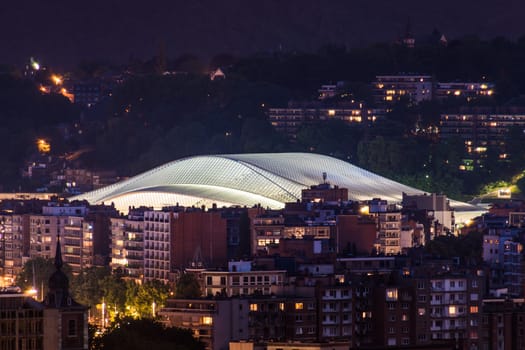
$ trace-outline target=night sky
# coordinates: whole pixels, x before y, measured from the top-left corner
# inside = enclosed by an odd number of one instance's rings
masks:
[[[346,0],[263,0],[259,1],[241,0],[142,0],[2,0],[0,6],[0,63],[20,64],[32,56],[39,58],[44,64],[70,66],[82,61],[101,59],[123,63],[132,58],[150,58],[158,52],[159,44],[163,43],[167,56],[172,57],[186,53],[193,53],[205,59],[219,53],[230,53],[238,55],[259,51],[292,50],[314,50],[327,42],[353,47],[380,41],[392,41],[403,33],[409,17],[416,38],[430,34],[435,27],[451,38],[474,34],[486,39],[503,35],[513,40],[525,34],[525,1],[521,0]]]

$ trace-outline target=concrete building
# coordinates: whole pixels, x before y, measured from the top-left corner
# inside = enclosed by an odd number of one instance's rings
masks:
[[[471,273],[445,273],[425,278],[416,279],[416,297],[417,319],[416,324],[417,344],[426,344],[438,340],[455,340],[462,343],[462,349],[480,348],[480,333],[482,304],[484,280],[482,276]]]
[[[481,97],[493,97],[495,90],[495,86],[493,83],[483,82],[438,82],[435,87],[434,97],[437,99],[458,98],[464,98],[468,102]]]
[[[156,279],[168,283],[170,279],[171,265],[171,248],[174,243],[172,239],[173,226],[178,214],[168,209],[161,211],[144,211],[144,218],[144,280],[147,281]],[[137,251],[140,251],[138,247]]]
[[[317,101],[313,102],[289,102],[287,107],[277,108],[268,108],[268,118],[275,130],[287,136],[292,142],[296,140],[297,136],[297,132],[301,126],[329,120],[340,120],[346,123],[358,125],[362,123],[366,125],[373,123],[384,115],[384,110],[375,108],[368,107],[362,102],[358,102],[354,101],[350,102],[328,103]]]
[[[227,266],[228,245],[227,234],[227,220],[222,216],[220,211],[189,208],[174,214],[173,231],[171,245],[172,266],[174,270],[182,270],[187,267],[198,265],[209,268],[223,268]]]
[[[376,219],[377,230],[376,241],[374,245],[377,254],[393,255],[400,254],[402,249],[400,240],[402,221],[402,217],[400,209],[394,205],[389,205],[386,200],[374,199],[369,202],[369,213]]]
[[[354,321],[353,288],[349,285],[330,286],[322,287],[318,293],[319,297],[319,339],[343,339],[352,342],[354,334]]]
[[[454,212],[450,205],[450,202],[446,195],[440,194],[422,194],[410,195],[403,193],[402,205],[403,207],[403,214],[413,219],[421,221],[418,223],[423,224],[425,231],[425,241],[429,241],[437,236],[449,233],[456,233],[456,226]]]
[[[144,277],[144,213],[148,208],[142,207],[140,208],[130,208],[128,215],[124,217],[111,218],[111,261],[110,265],[113,270],[120,268],[126,277],[137,282],[142,282]]]
[[[504,350],[519,349],[525,348],[525,308],[524,299],[520,298],[512,299],[508,298],[506,299],[484,299],[482,305],[482,311],[483,317],[481,339],[481,349],[500,349]]]
[[[16,277],[21,271],[25,261],[24,256],[27,256],[28,247],[25,242],[28,237],[28,228],[29,218],[27,215],[7,214],[0,214],[0,275],[4,277],[0,281],[0,287],[4,287],[14,285]]]
[[[384,75],[376,76],[376,78],[372,85],[374,101],[378,106],[391,106],[402,99],[406,99],[408,103],[417,104],[424,101],[432,100],[433,93],[433,77],[426,75],[417,75],[402,74],[398,75]]]
[[[523,260],[522,256],[523,246],[521,243],[516,241],[517,235],[508,234],[496,234],[494,233],[483,236],[483,260],[490,268],[489,277],[489,286],[491,290],[505,289],[507,295],[515,297],[523,296],[523,286],[524,282],[523,265]]]
[[[375,219],[369,215],[353,214],[343,214],[337,215],[336,232],[338,253],[345,253],[354,255],[359,254],[370,254],[373,250],[376,239],[377,232]]]
[[[507,149],[505,142],[507,133],[511,127],[518,127],[525,130],[525,109],[515,107],[501,108],[479,108],[465,108],[453,113],[442,114],[440,118],[440,129],[439,133],[441,139],[459,138],[465,143],[465,153],[469,156],[470,162],[465,163],[460,166],[460,170],[474,170],[475,167],[479,166],[489,150],[495,151],[502,160],[512,157],[512,152],[516,152],[516,150]]]
[[[249,321],[250,303],[248,299],[243,299],[235,298],[233,299],[216,300],[208,299],[168,299],[165,307],[160,310],[158,314],[162,323],[168,326],[187,328],[191,330],[196,338],[204,343],[206,350],[227,350],[229,342],[249,338]]]
[[[323,178],[325,182],[318,185],[312,186],[307,189],[303,189],[301,193],[301,200],[304,202],[312,201],[315,202],[348,202],[348,188],[340,188],[337,186],[331,186],[326,180],[327,175],[325,171],[323,174]]]
[[[0,293],[0,348],[7,350],[17,350],[21,349],[34,350],[88,350],[88,333],[87,308],[75,302],[69,294],[68,287],[69,282],[66,276],[61,270],[63,263],[61,253],[60,240],[57,240],[56,247],[55,264],[56,270],[49,279],[49,292],[44,301],[40,303],[24,294]]]
[[[350,342],[340,341],[319,342],[305,341],[297,341],[285,342],[278,342],[274,341],[266,342],[241,341],[235,342],[230,342],[229,346],[229,350],[300,350],[348,350],[351,346]]]
[[[42,208],[42,214],[34,215],[29,215],[29,258],[41,257],[46,258],[51,258],[55,255],[54,247],[58,236],[62,236],[64,248],[63,257],[65,262],[72,267],[73,273],[78,274],[85,268],[93,266],[106,266],[109,260],[110,230],[110,222],[109,217],[116,215],[115,207],[102,205],[90,206],[86,204],[64,203],[56,203],[52,202]]]
[[[31,350],[36,350],[43,349],[44,339],[44,307],[32,298],[22,294],[4,293],[0,293],[0,348],[8,350],[24,349]]]
[[[241,270],[237,268],[238,264],[231,262],[229,271],[204,271],[200,273],[203,280],[204,295],[214,296],[219,295],[231,297],[232,296],[238,296],[258,294],[263,295],[278,294],[282,294],[282,292],[286,277],[286,271],[280,270],[274,270],[254,271],[250,268]]]

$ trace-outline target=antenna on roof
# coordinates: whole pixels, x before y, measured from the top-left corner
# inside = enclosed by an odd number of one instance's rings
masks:
[[[324,171],[322,174],[323,179],[323,183],[326,183],[327,175],[326,171],[325,173]]]

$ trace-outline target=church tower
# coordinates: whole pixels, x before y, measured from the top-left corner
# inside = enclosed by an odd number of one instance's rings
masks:
[[[414,48],[415,46],[415,39],[413,34],[412,31],[411,21],[409,17],[407,23],[406,27],[405,34],[402,40],[403,45],[408,48]]]
[[[69,293],[69,279],[62,270],[63,262],[61,253],[60,236],[58,236],[54,263],[56,270],[49,279],[48,288],[48,293],[43,303],[45,307],[44,314],[44,350],[88,350],[88,308],[75,302]]]

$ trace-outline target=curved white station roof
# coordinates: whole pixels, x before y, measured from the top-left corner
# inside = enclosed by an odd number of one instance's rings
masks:
[[[210,206],[214,203],[220,207],[233,205],[252,206],[259,203],[262,207],[282,208],[286,202],[294,202],[301,198],[301,190],[321,183],[323,171],[327,173],[327,180],[333,185],[348,188],[349,199],[358,201],[379,198],[392,202],[401,202],[403,192],[410,194],[424,193],[423,191],[398,183],[345,162],[328,156],[306,153],[262,153],[258,154],[210,155],[189,157],[171,162],[121,182],[76,197],[72,199],[84,199],[93,204],[114,203],[117,209],[126,212],[128,207],[144,205],[156,208],[178,204],[185,206]],[[484,210],[465,203],[451,201],[451,205],[459,212],[469,212],[470,218],[478,215]]]

